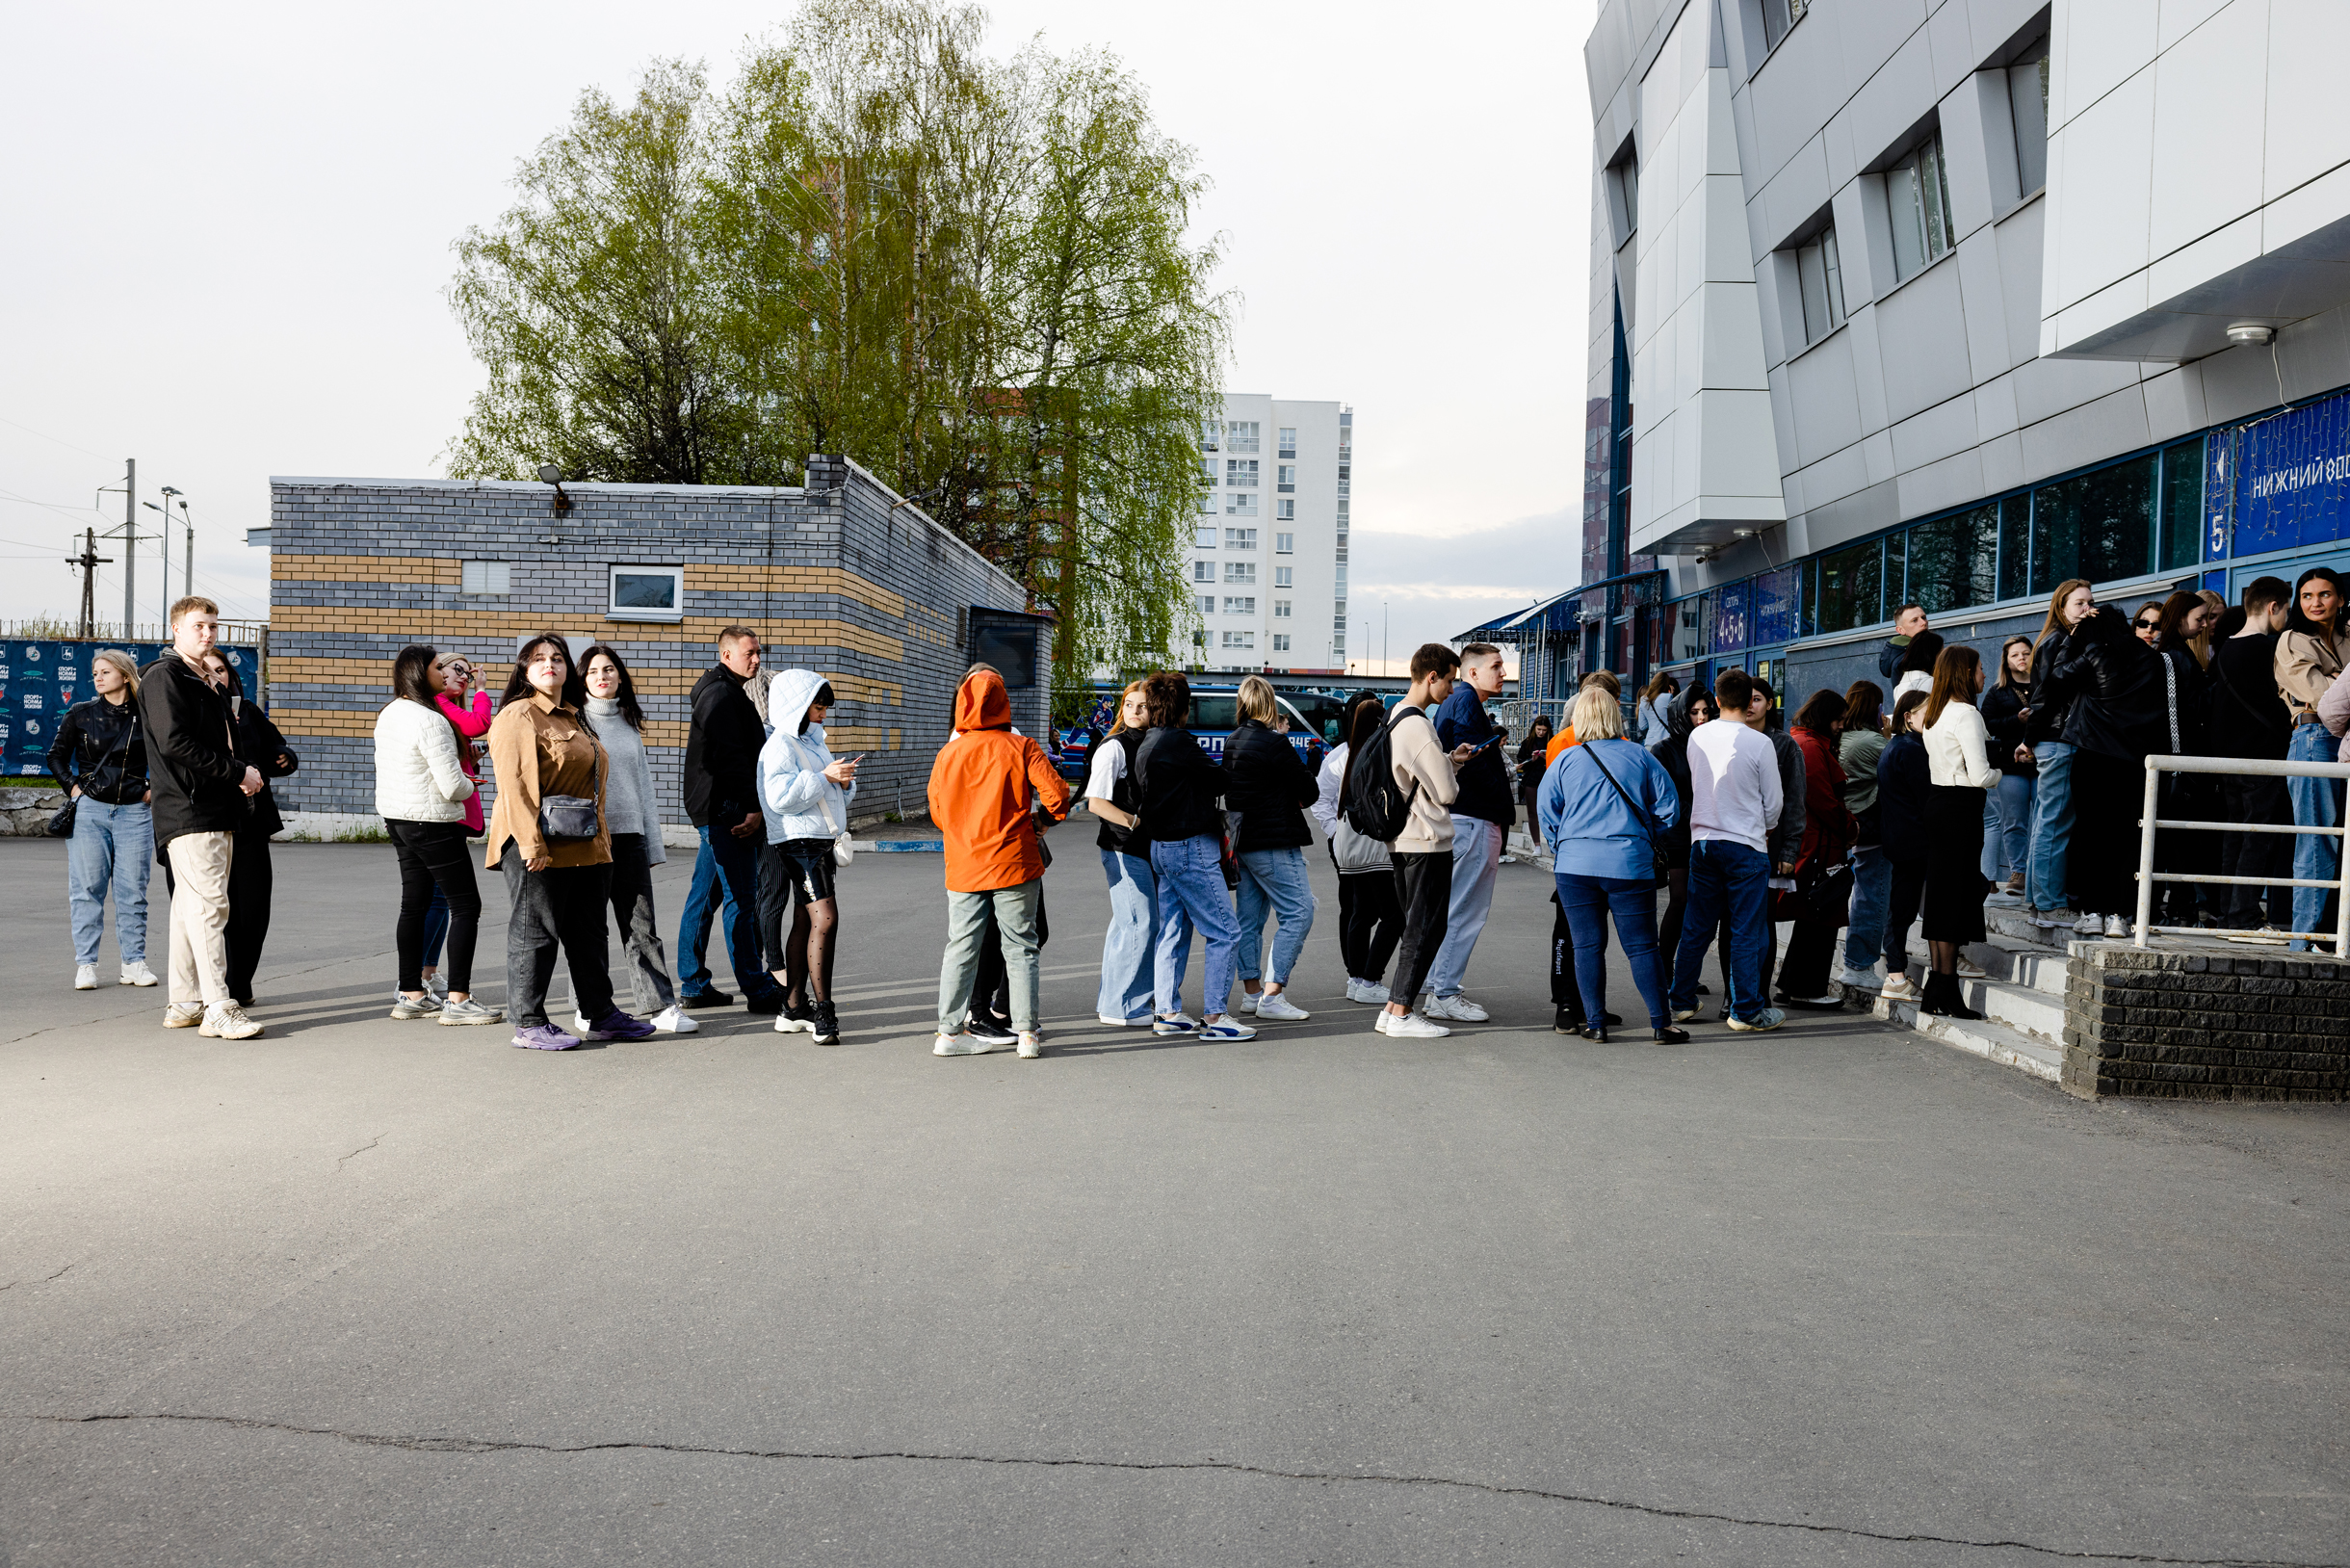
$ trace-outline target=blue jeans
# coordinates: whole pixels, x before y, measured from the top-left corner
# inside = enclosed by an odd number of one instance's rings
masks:
[[[2062,742],[2042,742],[2032,748],[2039,771],[2035,784],[2029,839],[2026,902],[2036,908],[2069,907],[2067,862],[2072,822],[2072,767],[2075,747]]]
[[[1872,969],[1885,946],[1885,929],[1893,873],[1891,860],[1881,844],[1856,848],[1854,888],[1845,945],[1845,967],[1863,974]]]
[[[1743,1022],[1754,1022],[1763,1010],[1763,999],[1756,987],[1764,964],[1763,950],[1768,933],[1766,904],[1769,863],[1765,854],[1732,840],[1693,840],[1688,872],[1689,901],[1676,960],[1671,997],[1675,1011],[1694,1007],[1704,958],[1719,925],[1730,958],[1723,976],[1730,1014]]]
[[[1155,952],[1155,1006],[1158,1013],[1169,1016],[1181,1010],[1181,992],[1188,966],[1191,935],[1196,927],[1204,940],[1207,954],[1202,1016],[1226,1014],[1236,969],[1238,935],[1230,894],[1220,874],[1221,845],[1217,836],[1200,835],[1171,843],[1154,841],[1150,847],[1160,929]]]
[[[1983,858],[1986,878],[1998,883],[2019,874],[2028,876],[2035,783],[2031,776],[2001,772],[1996,787],[1987,797],[1988,815]]]
[[[2339,826],[2344,821],[2345,784],[2344,779],[2296,776],[2286,780],[2296,826]],[[2342,840],[2334,836],[2297,835],[2293,840],[2292,877],[2330,879],[2338,875]],[[2294,725],[2286,758],[2293,762],[2335,762],[2337,758],[2339,743],[2319,723]],[[2292,888],[2293,929],[2304,931],[2317,930],[2330,891],[2316,887]],[[2292,951],[2308,951],[2310,945],[2305,939],[2291,942]]]
[[[1499,824],[1480,818],[1455,814],[1450,818],[1454,832],[1453,869],[1446,933],[1429,972],[1427,986],[1432,997],[1449,997],[1461,994],[1469,958],[1491,910],[1504,831]]]
[[[106,898],[111,883],[115,899],[118,953],[122,965],[144,962],[146,927],[146,893],[154,852],[150,807],[144,803],[108,804],[84,796],[79,800],[68,847],[68,887],[72,935],[77,965],[97,963]]]
[[[1310,930],[1318,905],[1311,889],[1302,850],[1296,847],[1247,851],[1240,854],[1240,877],[1238,890],[1239,975],[1243,980],[1261,979],[1285,986]],[[1277,923],[1269,961],[1261,971],[1264,925],[1269,911]]]
[[[1661,956],[1658,949],[1656,924],[1656,885],[1653,879],[1629,879],[1556,873],[1554,878],[1560,903],[1573,933],[1576,978],[1584,1018],[1594,1025],[1606,1017],[1605,966],[1607,916],[1611,913],[1636,986],[1649,1009],[1652,1030],[1669,1025]]]
[[[762,964],[757,898],[760,840],[737,837],[726,828],[697,827],[700,841],[693,876],[682,916],[679,935],[681,994],[691,996],[716,988],[707,961],[710,925],[721,902],[725,924],[725,946],[735,977],[746,999],[762,997],[779,987]]]
[[[1154,978],[1154,953],[1160,933],[1155,875],[1148,859],[1109,849],[1099,849],[1110,893],[1111,915],[1105,932],[1097,1015],[1102,1018],[1143,1019],[1152,1013]]]

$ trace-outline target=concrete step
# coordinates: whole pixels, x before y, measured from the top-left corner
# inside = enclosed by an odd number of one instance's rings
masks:
[[[1965,955],[1985,969],[1994,980],[2061,998],[2066,989],[2071,954],[2063,948],[2052,949],[2003,933],[1992,932],[1984,943],[1968,945]]]
[[[1961,989],[1970,1007],[1985,1013],[1990,1021],[2053,1045],[2062,1042],[2066,1012],[2062,997],[2036,988],[1994,980],[1962,980]]]
[[[1890,1002],[1878,996],[1872,1008],[1874,1016],[1910,1027],[1926,1036],[2051,1084],[2057,1082],[2062,1068],[2061,1049],[2050,1041],[2038,1039],[1995,1020],[1961,1020],[1923,1014],[1915,1003]]]

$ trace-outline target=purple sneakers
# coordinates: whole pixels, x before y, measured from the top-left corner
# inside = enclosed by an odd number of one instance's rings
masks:
[[[539,1025],[519,1030],[512,1038],[511,1045],[522,1048],[549,1051],[561,1051],[572,1049],[581,1043],[580,1039],[551,1025]]]
[[[651,1024],[614,1007],[593,1021],[591,1027],[584,1032],[583,1038],[592,1040],[638,1040],[649,1037],[656,1032]]]

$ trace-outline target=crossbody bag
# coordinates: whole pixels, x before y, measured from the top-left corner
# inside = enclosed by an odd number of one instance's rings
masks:
[[[848,826],[834,810],[830,794],[822,789],[822,777],[821,771],[810,768],[808,755],[801,747],[796,737],[786,735],[786,739],[802,770],[816,774],[820,780],[820,799],[826,825],[833,830],[832,857],[837,868],[850,866],[857,847]]]
[[[1668,880],[1669,858],[1665,846],[1655,828],[1653,814],[1639,806],[1616,779],[1592,747],[1586,745],[1580,747],[1600,770],[1606,780],[1642,826],[1649,840],[1653,858],[1653,874],[1656,882],[1661,886]]]

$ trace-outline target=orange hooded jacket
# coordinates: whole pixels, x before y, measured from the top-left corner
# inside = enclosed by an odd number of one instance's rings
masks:
[[[1034,740],[1011,733],[1009,697],[1001,676],[989,669],[966,677],[957,693],[953,717],[958,736],[942,747],[934,763],[927,793],[931,821],[941,828],[945,853],[945,886],[952,892],[978,892],[1017,885],[1040,876],[1045,869],[1028,807],[1031,786],[1055,820],[1065,816],[1072,797],[1042,747]]]

